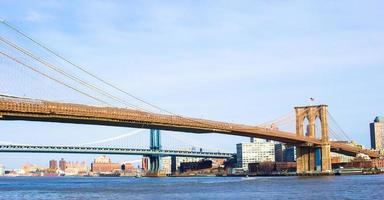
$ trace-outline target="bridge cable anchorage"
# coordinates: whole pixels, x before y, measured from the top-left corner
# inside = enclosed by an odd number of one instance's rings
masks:
[[[134,105],[129,103],[124,100],[109,93],[101,89],[94,85],[82,80],[76,76],[73,75],[61,69],[61,68],[50,63],[45,61],[32,53],[32,52],[27,50],[8,40],[2,37],[0,37],[0,41],[1,41],[9,46],[26,55],[47,67],[51,69],[80,84],[94,91],[118,102],[129,107],[131,107],[139,110],[146,111],[146,110]]]
[[[184,117],[181,115],[172,112],[158,106],[157,106],[134,95],[121,89],[113,84],[99,77],[85,69],[85,68],[78,65],[56,52],[50,48],[41,43],[29,36],[25,33],[19,29],[12,25],[6,21],[1,21],[0,23],[1,23],[25,38],[26,38],[31,41],[35,44],[40,47],[64,61],[82,71],[90,76],[111,87],[145,104],[164,112],[174,116],[194,122],[202,124],[206,126],[208,125],[207,129],[208,128],[210,128],[212,132],[216,132],[216,129],[222,129],[222,127],[217,127],[213,125],[210,123],[206,123],[196,120],[189,118]],[[227,125],[230,129],[232,127],[228,122]]]
[[[52,77],[45,73],[40,71],[32,66],[22,62],[14,57],[11,56],[1,51],[0,50],[0,54],[9,59],[23,66],[28,68],[33,71],[49,79],[54,81],[71,89],[86,96],[95,100],[103,104],[105,104],[111,106],[110,104],[100,99],[89,94],[73,87],[72,86],[57,79]]]

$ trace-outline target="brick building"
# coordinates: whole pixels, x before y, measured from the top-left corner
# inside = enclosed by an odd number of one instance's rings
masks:
[[[95,173],[111,173],[116,172],[121,170],[121,165],[118,163],[112,163],[110,158],[106,156],[102,155],[104,156],[97,157],[91,165],[91,171]]]
[[[52,170],[57,170],[58,169],[58,165],[57,160],[50,160],[49,163],[49,169]]]
[[[59,162],[59,168],[61,171],[65,171],[66,166],[66,162],[62,157],[61,160]]]
[[[269,175],[275,173],[292,173],[296,172],[297,167],[296,162],[277,162],[265,161],[267,162],[253,163],[249,163],[249,167],[248,165],[249,170],[249,174]]]

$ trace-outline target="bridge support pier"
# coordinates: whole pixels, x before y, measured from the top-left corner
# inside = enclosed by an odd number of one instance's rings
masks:
[[[331,145],[323,145],[319,147],[307,146],[297,146],[296,149],[296,153],[297,161],[296,159],[297,167],[297,173],[299,174],[314,173],[330,173],[332,169],[331,167],[330,146]]]
[[[322,161],[321,164],[321,168],[323,172],[332,172],[332,167],[330,151],[330,145],[328,144],[324,145],[322,145],[321,150]]]
[[[149,158],[150,167],[149,172],[147,175],[152,176],[160,176],[160,174],[159,174],[162,169],[162,161],[161,156],[155,155],[150,155]],[[161,139],[160,130],[151,129],[150,132],[150,149],[153,150],[160,150],[161,148]]]
[[[315,146],[311,144],[297,145],[296,148],[296,156],[297,172],[298,174],[321,173],[332,173],[329,139],[328,133],[327,110],[327,105],[321,105],[317,106],[295,107],[296,117],[296,134],[299,136],[304,136],[312,138],[316,138],[315,135],[315,122],[318,117],[321,123],[321,138],[322,144],[318,146]],[[309,124],[304,128],[304,119],[308,119]],[[304,129],[308,131],[304,135]]]
[[[158,173],[160,170],[162,166],[161,165],[161,157],[159,156],[149,156],[150,170],[149,169],[150,173]]]

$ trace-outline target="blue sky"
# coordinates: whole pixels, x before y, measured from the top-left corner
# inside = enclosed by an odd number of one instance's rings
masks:
[[[293,106],[306,105],[310,97],[315,98],[315,103],[329,105],[329,110],[343,129],[352,139],[369,147],[369,124],[376,115],[384,115],[383,75],[384,71],[384,23],[383,3],[379,1],[189,1],[91,1],[5,1],[0,2],[1,17],[73,61],[125,90],[174,112],[189,116],[250,124],[261,124],[293,111]],[[45,144],[74,143],[100,139],[125,133],[132,130],[122,128],[31,122],[0,122],[0,140],[28,143]],[[30,72],[0,58],[1,74],[0,92],[56,100],[95,103],[77,94],[66,90]],[[15,168],[27,161],[45,165],[50,158],[64,157],[70,160],[90,160],[95,156],[60,155],[0,154],[0,162]],[[217,135],[187,135],[192,138],[206,142],[229,151],[235,151],[235,144],[248,138]],[[1,34],[29,48],[30,44],[1,27]],[[64,68],[92,81],[68,66]],[[130,157],[115,157],[115,161],[134,159]],[[49,60],[54,58],[45,55]]]

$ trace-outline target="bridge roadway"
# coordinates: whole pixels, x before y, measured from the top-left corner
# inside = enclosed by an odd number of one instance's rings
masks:
[[[109,154],[132,155],[155,155],[166,156],[189,157],[216,158],[230,158],[234,156],[234,153],[209,152],[195,151],[169,150],[162,150],[142,149],[120,148],[96,147],[67,146],[53,146],[31,145],[0,145],[0,152],[17,153],[21,153],[25,152],[32,153],[68,153],[91,154]]]
[[[230,123],[171,115],[167,115],[122,108],[104,107],[65,103],[61,103],[39,100],[0,95],[0,120],[18,120],[39,121],[82,124],[88,124],[114,126],[154,129],[177,131],[196,133],[217,133],[268,139],[295,145],[307,144],[312,145],[322,145],[320,140],[303,136],[298,136],[294,133],[287,132],[260,127],[247,125]],[[346,144],[337,144],[331,143],[331,148],[333,151],[346,153],[350,155],[354,155],[358,153],[364,153],[373,158],[379,157],[378,152],[363,149]]]

